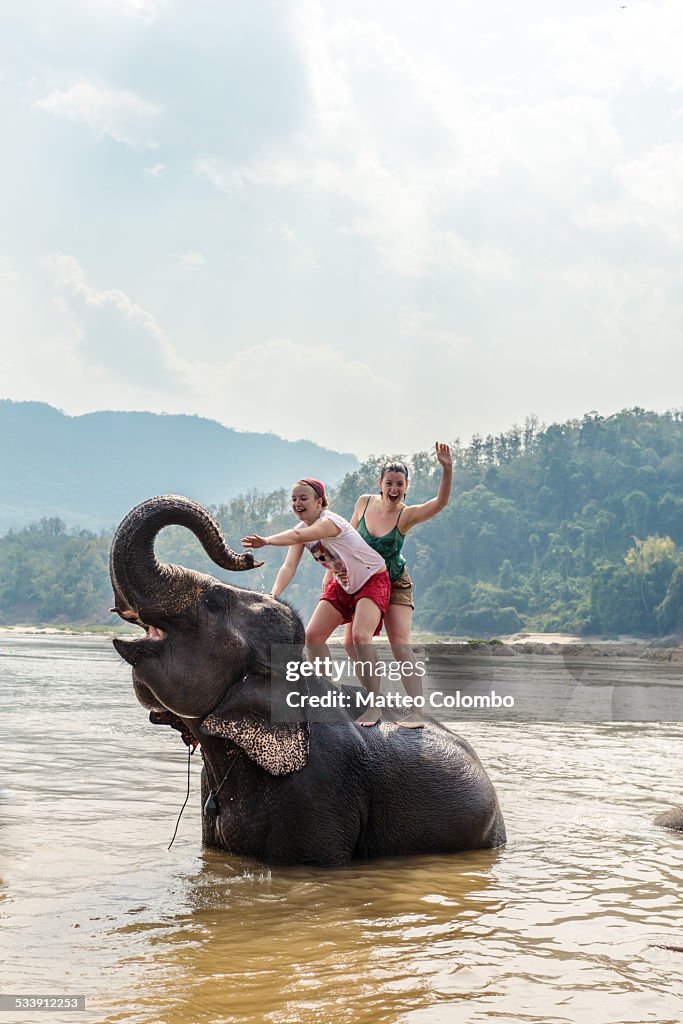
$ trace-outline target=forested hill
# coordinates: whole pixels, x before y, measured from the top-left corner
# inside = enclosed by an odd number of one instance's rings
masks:
[[[185,493],[204,503],[224,502],[250,488],[267,491],[306,472],[336,482],[359,464],[356,456],[329,451],[308,441],[289,442],[274,435],[240,432],[196,416],[125,412],[97,412],[72,418],[44,403],[0,401],[0,534],[42,518],[60,518],[68,524],[97,530],[114,526],[133,505],[152,495],[162,493]]]
[[[479,636],[510,633],[520,629],[567,630],[607,636],[623,633],[651,636],[683,631],[683,423],[678,411],[661,415],[635,408],[607,418],[591,413],[580,420],[541,428],[533,419],[496,437],[474,437],[469,445],[454,444],[455,480],[452,502],[437,518],[416,528],[406,540],[405,552],[417,589],[416,625],[442,634]],[[47,521],[0,541],[0,622],[105,622],[110,593],[106,570],[107,536],[70,535],[58,521]],[[233,547],[246,532],[273,532],[292,524],[288,492],[282,489],[264,495],[252,494],[214,508]],[[345,477],[333,493],[332,508],[348,517],[358,493],[375,491],[379,456]],[[160,537],[159,550],[161,557],[225,575],[211,567],[188,532],[173,528]],[[419,453],[411,459],[410,502],[420,502],[436,494],[440,472],[430,453]],[[305,559],[288,596],[306,616],[320,593],[321,574],[313,559]],[[269,548],[264,569],[238,577],[228,575],[233,583],[268,589],[284,553]]]

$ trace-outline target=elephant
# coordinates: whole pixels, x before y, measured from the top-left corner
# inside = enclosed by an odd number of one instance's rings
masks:
[[[683,832],[683,806],[676,806],[668,809],[660,813],[654,820],[655,825],[672,830]]]
[[[504,821],[494,788],[471,745],[439,723],[428,721],[423,730],[404,729],[386,721],[370,729],[357,727],[349,715],[330,721],[280,721],[273,715],[274,699],[292,687],[270,654],[274,645],[287,645],[302,658],[306,631],[296,611],[283,600],[220,581],[209,575],[158,561],[153,546],[160,529],[173,523],[192,530],[216,565],[234,572],[257,567],[252,550],[238,554],[227,545],[216,521],[200,504],[186,497],[167,495],[146,500],[129,512],[117,529],[111,546],[110,567],[115,607],[111,610],[146,630],[143,638],[112,640],[117,653],[132,666],[133,690],[153,721],[171,724],[193,748],[199,743],[202,755],[202,840],[205,845],[272,864],[344,865],[358,858],[453,852],[500,847],[506,840]],[[308,681],[319,695],[336,689],[323,678]]]

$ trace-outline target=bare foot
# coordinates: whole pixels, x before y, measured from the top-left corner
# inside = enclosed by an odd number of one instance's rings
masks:
[[[361,716],[355,720],[355,724],[364,727],[371,727],[377,725],[382,715],[376,710],[368,710]]]
[[[399,720],[397,724],[404,728],[417,729],[424,728],[425,722],[421,715],[417,712],[414,712],[404,719]]]

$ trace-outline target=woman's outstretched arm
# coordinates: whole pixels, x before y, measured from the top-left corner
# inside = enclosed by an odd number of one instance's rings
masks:
[[[270,536],[250,535],[242,539],[243,546],[249,549],[260,548],[266,546],[286,546],[297,545],[338,535],[341,531],[330,519],[321,518],[312,525],[297,529],[290,529]]]

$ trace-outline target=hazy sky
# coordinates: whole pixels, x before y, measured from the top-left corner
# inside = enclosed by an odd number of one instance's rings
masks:
[[[186,2],[178,0],[17,0],[3,6],[0,67],[3,148],[0,248],[0,397],[44,400],[72,414],[105,408],[199,413],[240,429],[265,430],[354,452],[413,451],[440,439],[501,431],[533,412],[545,422],[637,405],[661,410],[682,405],[683,338],[683,3],[679,0],[518,0],[422,0]]]

